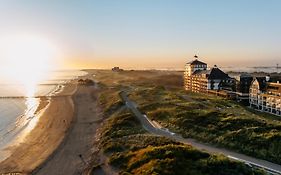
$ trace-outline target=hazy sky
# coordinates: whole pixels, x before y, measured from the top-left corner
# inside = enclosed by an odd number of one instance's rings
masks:
[[[62,52],[61,61],[65,67],[85,67],[108,68],[116,65],[128,68],[183,68],[185,62],[190,61],[194,54],[198,54],[203,60],[211,65],[216,64],[222,66],[253,66],[281,64],[281,0],[275,0],[146,0],[28,0],[0,0],[0,35],[12,35],[16,33],[25,33],[39,35],[50,38]]]

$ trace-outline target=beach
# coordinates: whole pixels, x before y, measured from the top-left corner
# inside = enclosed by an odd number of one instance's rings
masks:
[[[51,157],[41,166],[36,170],[33,173],[37,175],[43,175],[50,174],[54,175],[75,174],[82,174],[88,167],[91,161],[92,157],[98,157],[96,153],[98,150],[96,145],[97,143],[95,138],[97,129],[100,125],[103,119],[100,109],[97,104],[98,90],[95,86],[79,86],[76,92],[73,96],[73,98],[75,109],[73,121],[73,124],[68,131],[63,142]]]
[[[85,172],[91,163],[93,158],[99,159],[97,144],[96,132],[104,119],[101,110],[97,101],[99,93],[99,88],[94,85],[78,85],[77,79],[67,84],[59,93],[52,97],[42,97],[39,107],[37,111],[39,119],[36,125],[23,142],[19,145],[14,147],[10,147],[11,156],[0,163],[0,174],[29,174],[44,175],[49,174],[53,175],[76,174],[81,174]],[[87,78],[92,79],[93,75],[90,73],[80,78]]]
[[[29,174],[40,165],[49,158],[62,142],[66,133],[71,125],[73,121],[74,109],[74,105],[72,99],[73,94],[76,92],[77,87],[76,83],[71,82],[63,88],[63,90],[54,96],[49,99],[42,97],[39,107],[36,114],[38,118],[37,122],[33,129],[32,129],[21,143],[12,147],[7,148],[12,153],[9,157],[0,163],[0,174],[18,173],[23,174]]]

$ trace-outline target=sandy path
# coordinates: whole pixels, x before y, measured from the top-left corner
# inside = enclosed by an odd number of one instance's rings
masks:
[[[49,105],[38,117],[40,116],[39,120],[37,124],[33,130],[28,134],[23,142],[17,146],[12,147],[11,150],[12,154],[7,159],[0,163],[0,174],[11,173],[15,172],[24,174],[28,174],[39,165],[43,163],[48,157],[56,149],[63,139],[66,132],[70,125],[73,118],[74,108],[73,103],[71,97],[69,93],[75,91],[76,85],[70,83],[60,95],[67,95],[62,97],[52,97],[50,101]]]
[[[96,130],[101,122],[101,120],[96,102],[96,89],[92,86],[80,86],[74,96],[75,114],[73,126],[70,129],[63,144],[59,147],[54,156],[49,159],[35,174],[40,175],[44,175],[48,174],[55,175],[68,175],[81,174],[86,167],[91,158],[94,151],[93,148],[95,137]]]

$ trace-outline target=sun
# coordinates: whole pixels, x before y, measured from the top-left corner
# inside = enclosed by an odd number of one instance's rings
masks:
[[[39,82],[44,80],[48,75],[48,73],[54,66],[55,59],[58,57],[58,50],[56,46],[47,38],[41,36],[31,35],[15,35],[11,36],[6,36],[1,38],[0,48],[1,70],[1,74],[12,81],[20,84],[24,85],[25,89],[25,95],[30,96],[34,95],[36,86]]]

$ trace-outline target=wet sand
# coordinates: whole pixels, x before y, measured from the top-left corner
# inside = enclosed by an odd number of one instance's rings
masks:
[[[18,173],[23,174],[29,174],[46,160],[63,141],[65,135],[73,120],[74,110],[74,105],[72,99],[72,95],[76,90],[76,84],[71,83],[65,87],[62,92],[51,98],[49,104],[46,99],[42,99],[39,106],[38,111],[37,109],[39,119],[36,125],[26,137],[24,141],[18,145],[9,148],[11,155],[6,159],[0,163],[0,174]]]

